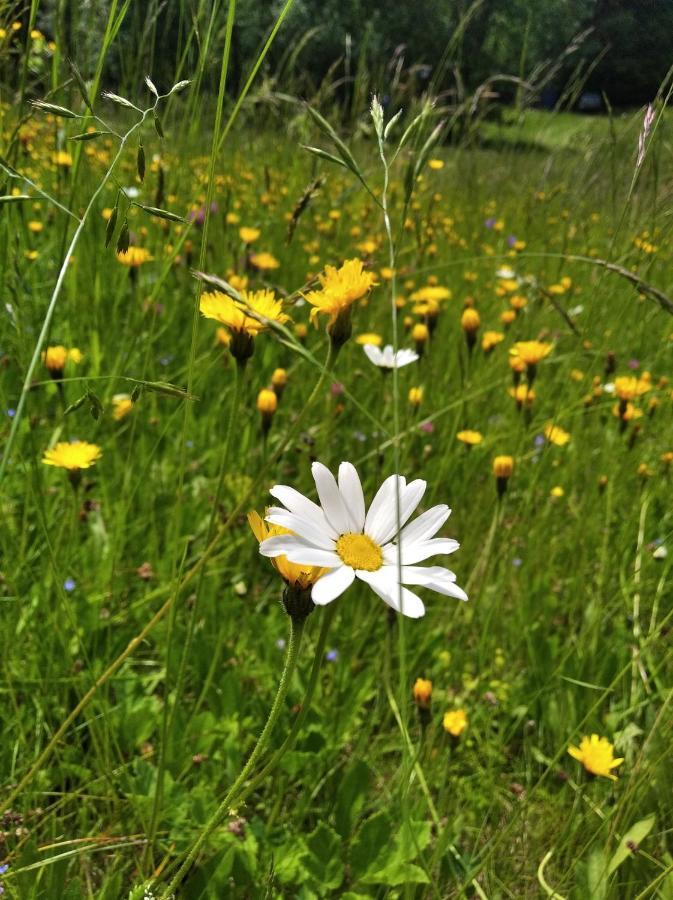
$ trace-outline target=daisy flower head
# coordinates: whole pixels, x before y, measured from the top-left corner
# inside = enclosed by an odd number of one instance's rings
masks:
[[[392,345],[386,345],[383,350],[372,344],[364,344],[363,349],[369,360],[384,371],[387,370],[398,369],[416,361],[420,358],[417,353],[410,349],[399,349],[394,352]]]
[[[338,347],[347,341],[351,333],[350,308],[357,301],[365,297],[376,283],[374,273],[364,271],[361,259],[349,259],[339,268],[327,264],[323,273],[318,276],[321,287],[320,290],[308,292],[304,297],[313,308],[310,314],[311,321],[315,322],[319,314],[329,315],[328,330],[333,343]]]
[[[293,533],[271,537],[260,544],[260,553],[273,558],[284,556],[290,563],[323,567],[331,570],[312,585],[311,598],[317,606],[327,605],[341,595],[357,578],[367,584],[391,608],[411,618],[424,616],[425,608],[421,599],[404,585],[418,585],[466,601],[468,595],[457,585],[454,573],[442,567],[417,565],[432,556],[453,553],[460,546],[454,539],[433,537],[449,517],[451,511],[444,503],[431,508],[409,523],[410,518],[420,503],[427,485],[425,481],[418,479],[408,483],[403,476],[391,475],[384,481],[367,510],[361,482],[355,467],[349,462],[341,462],[337,480],[323,464],[314,461],[312,471],[320,503],[316,504],[291,487],[280,485],[273,486],[271,493],[283,506],[270,508],[266,520]]]

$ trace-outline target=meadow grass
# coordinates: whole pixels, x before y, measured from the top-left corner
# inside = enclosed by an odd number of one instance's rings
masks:
[[[269,486],[288,483],[312,497],[311,462],[356,464],[368,499],[391,471],[429,482],[422,508],[447,501],[454,511],[443,533],[461,541],[453,563],[468,604],[426,592],[427,614],[417,622],[395,616],[360,583],[335,602],[327,634],[323,607],[310,614],[293,676],[264,760],[304,716],[296,741],[212,833],[179,889],[179,897],[673,897],[671,726],[670,586],[673,323],[647,285],[670,288],[670,157],[663,118],[636,182],[632,181],[640,120],[525,115],[456,145],[436,146],[405,209],[405,151],[391,171],[387,194],[394,242],[394,287],[382,210],[353,175],[301,150],[302,142],[335,152],[302,106],[284,103],[263,129],[241,119],[217,156],[224,121],[225,57],[218,108],[187,91],[170,100],[161,141],[150,125],[142,131],[147,174],[139,181],[135,140],[96,201],[65,274],[46,342],[82,352],[55,380],[40,360],[8,457],[1,497],[2,687],[5,893],[30,898],[158,896],[246,763],[274,698],[289,636],[281,582],[250,532],[244,513],[270,505]],[[21,128],[12,167],[33,182],[6,179],[31,200],[2,203],[0,225],[4,303],[0,376],[4,443],[72,228],[69,217],[34,186],[80,215],[115,153],[110,137],[83,143],[80,163],[53,156],[80,125],[36,113]],[[243,371],[216,337],[216,323],[199,317],[196,269],[286,298],[287,329],[262,332]],[[323,268],[362,258],[380,283],[353,311],[353,333],[326,374],[329,339],[299,294]],[[428,319],[411,295],[430,283],[450,289],[419,361],[385,377],[368,360],[355,337],[371,331],[392,342],[391,300],[398,299],[399,346],[414,347],[413,326]],[[140,203],[191,218],[187,225],[128,208],[130,242],[150,255],[136,268],[120,263],[114,245],[128,204],[122,195],[115,239],[105,248],[106,223],[122,189]],[[516,342],[537,338],[553,345],[535,375],[533,401],[516,407],[509,351]],[[73,485],[64,472],[41,464],[46,448],[77,437],[102,447],[102,458]],[[592,732],[608,738],[622,762],[616,780],[590,778],[566,750]],[[349,144],[374,197],[381,199],[383,175],[371,123],[363,110],[361,134]],[[266,436],[255,401],[280,366],[288,381]],[[621,419],[613,385],[621,375],[640,379],[644,392]],[[505,453],[515,461],[506,492],[499,500],[491,460]],[[310,182],[325,178],[288,238],[288,221]],[[460,317],[471,302],[482,319],[471,351]],[[464,710],[468,726],[454,738],[442,726],[444,712]],[[433,683],[430,709],[420,709],[411,692],[417,677]],[[606,259],[643,280],[640,288],[596,261]],[[117,108],[109,117],[123,134],[135,114]],[[270,252],[279,266],[260,271],[250,256]],[[570,435],[561,446],[543,436],[550,423]],[[480,343],[490,329],[504,337],[488,354]],[[483,435],[473,448],[456,438],[466,428]],[[118,396],[142,389],[121,417]],[[240,239],[241,226],[260,231],[249,246]],[[413,387],[424,389],[419,407],[406,402]],[[317,679],[311,702],[300,709],[311,677]],[[214,127],[188,128],[199,114]]]

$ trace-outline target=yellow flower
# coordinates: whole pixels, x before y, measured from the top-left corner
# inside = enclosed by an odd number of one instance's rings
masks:
[[[645,378],[638,378],[634,376],[620,376],[615,379],[614,384],[615,393],[620,400],[627,401],[632,400],[642,395],[650,390],[652,386],[650,381]]]
[[[281,396],[287,384],[288,378],[287,371],[283,368],[276,368],[272,374],[271,379],[271,383],[274,390],[278,397]]]
[[[324,274],[318,275],[322,290],[309,292],[305,298],[313,307],[310,316],[314,322],[318,314],[330,315],[330,324],[334,323],[339,315],[349,309],[354,302],[366,296],[376,283],[374,273],[363,271],[363,262],[357,258],[345,261],[339,269],[333,266],[327,265]]]
[[[533,340],[529,341],[516,342],[510,351],[511,355],[519,358],[527,368],[534,367],[551,352],[552,346],[551,344]]]
[[[243,291],[241,295],[244,302],[240,302],[219,291],[202,293],[200,304],[200,310],[204,317],[216,320],[232,332],[242,332],[254,337],[267,328],[267,321],[286,323],[290,318],[282,312],[282,302],[276,298],[274,293],[268,289],[254,292]],[[256,315],[256,317],[247,314],[248,310]]]
[[[430,679],[417,678],[413,686],[413,696],[417,705],[422,708],[428,708],[432,697],[433,683]]]
[[[629,401],[625,400],[615,404],[612,408],[612,414],[624,422],[627,422],[642,417],[643,413],[642,410]]]
[[[285,582],[293,587],[305,590],[312,586],[323,575],[330,569],[312,566],[303,566],[298,564],[290,563],[285,556],[278,556],[270,560]],[[256,511],[250,511],[247,516],[250,527],[259,543],[273,536],[293,533],[283,527],[266,523]]]
[[[579,748],[571,745],[568,749],[568,753],[582,764],[587,772],[595,776],[601,776],[616,780],[616,776],[611,771],[623,763],[624,759],[620,758],[615,759],[613,753],[614,747],[607,739],[592,733],[591,737],[583,735]]]
[[[112,414],[114,421],[121,421],[130,413],[134,405],[130,395],[125,393],[117,394],[112,397],[113,412]]]
[[[432,170],[436,171],[441,170],[444,166],[444,161],[440,159],[433,158],[428,160],[428,167]]]
[[[524,383],[520,383],[515,387],[511,387],[507,390],[510,396],[515,399],[516,405],[520,410],[524,404],[530,407],[533,403],[536,395],[534,390]]]
[[[479,313],[474,308],[468,307],[464,309],[461,318],[461,326],[464,332],[468,335],[474,335],[479,328],[481,323]]]
[[[495,346],[504,340],[504,334],[496,331],[486,331],[483,335],[481,344],[484,352],[489,353],[493,350]]]
[[[558,446],[562,446],[566,444],[570,441],[570,434],[568,433],[558,426],[548,422],[544,429],[544,435],[548,441]]]
[[[512,323],[516,318],[517,314],[514,309],[508,309],[501,312],[500,319],[503,325],[508,325]]]
[[[279,261],[270,253],[266,252],[262,252],[251,255],[250,261],[253,266],[262,271],[278,269],[280,265]]]
[[[380,347],[383,341],[381,336],[375,333],[365,333],[358,335],[355,339],[356,343],[360,345],[372,345],[378,347]]]
[[[481,443],[483,439],[482,433],[472,430],[463,430],[457,433],[456,438],[465,444],[469,447],[477,445]]]
[[[419,407],[423,399],[423,387],[412,387],[409,391],[408,396],[408,400],[409,404],[413,407]]]
[[[130,246],[126,252],[118,252],[117,257],[118,261],[129,268],[137,268],[147,262],[152,260],[152,256],[146,248]]]
[[[554,498],[560,498],[564,496],[564,489],[560,486],[554,486],[550,492],[550,496]]]
[[[257,410],[264,416],[273,416],[277,409],[278,399],[275,391],[267,389],[261,389],[257,398]]]
[[[28,229],[33,233],[39,233],[43,230],[44,226],[42,222],[36,221],[30,221],[28,224]]]
[[[459,737],[466,729],[468,722],[467,713],[462,709],[448,711],[444,714],[443,721],[443,727],[452,737]]]
[[[428,285],[419,289],[412,293],[410,299],[415,302],[425,302],[432,301],[437,302],[451,298],[452,293],[448,288],[435,285]]]
[[[102,451],[99,446],[82,441],[70,442],[59,442],[52,448],[45,451],[42,462],[47,465],[63,468],[69,471],[77,471],[91,467],[102,455]]]
[[[56,165],[61,167],[68,168],[72,166],[72,157],[70,153],[61,150],[53,154],[53,161]]]
[[[239,229],[239,236],[242,242],[246,244],[250,244],[257,240],[261,233],[260,229],[244,226]]]
[[[83,355],[78,348],[71,348],[69,351],[64,345],[58,345],[49,347],[41,354],[42,361],[48,370],[53,374],[58,374],[62,373],[68,360],[78,365],[82,361]]]
[[[492,465],[494,475],[498,481],[505,481],[510,478],[513,472],[514,464],[514,460],[512,456],[506,455],[499,455],[494,458]]]
[[[231,338],[230,349],[232,354],[239,363],[244,363],[254,352],[254,338],[268,327],[269,322],[285,323],[290,319],[282,310],[282,302],[276,298],[271,290],[261,290],[255,292],[241,291],[241,302],[219,291],[202,293],[200,301],[200,310],[204,317],[216,320],[229,331]]]

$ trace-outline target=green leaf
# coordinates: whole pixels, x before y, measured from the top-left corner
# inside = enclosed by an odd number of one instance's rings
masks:
[[[307,837],[306,842],[308,853],[304,861],[305,866],[320,887],[327,889],[336,889],[341,885],[344,875],[344,868],[341,856],[341,838],[333,829],[322,821],[311,834]]]
[[[655,823],[655,815],[653,814],[635,823],[622,838],[617,849],[611,859],[608,866],[607,875],[611,875],[626,859],[633,856],[637,851],[640,844],[653,828]]]
[[[387,866],[377,872],[367,874],[362,880],[364,883],[377,884],[384,884],[390,886],[395,886],[405,884],[427,884],[431,881],[424,870],[416,864],[405,862],[393,861]]]
[[[354,879],[364,875],[368,872],[380,870],[385,866],[392,844],[392,835],[393,831],[390,819],[385,813],[379,812],[367,819],[357,833],[350,850],[349,859],[350,866]]]

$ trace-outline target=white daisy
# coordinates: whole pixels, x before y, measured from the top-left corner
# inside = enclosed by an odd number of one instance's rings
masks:
[[[367,511],[360,479],[354,466],[346,461],[340,464],[337,482],[331,472],[321,463],[315,462],[311,468],[321,505],[316,504],[291,487],[279,485],[272,487],[271,494],[284,505],[269,509],[267,518],[269,522],[289,529],[293,533],[271,537],[260,544],[260,553],[270,557],[283,555],[292,563],[326,567],[332,569],[314,584],[311,595],[315,605],[326,605],[342,594],[357,577],[366,583],[392,608],[412,618],[423,617],[425,609],[420,597],[402,585],[417,585],[466,601],[466,593],[455,584],[456,576],[450,570],[437,566],[416,565],[434,555],[453,553],[460,546],[454,539],[433,537],[449,517],[451,510],[443,504],[432,507],[410,523],[406,524],[423,497],[427,484],[420,479],[407,483],[405,477],[392,475],[384,481]],[[399,526],[397,520],[397,494],[399,490]]]
[[[363,349],[370,361],[375,365],[381,368],[386,369],[400,368],[416,361],[420,358],[417,353],[410,349],[399,349],[394,353],[392,345],[386,345],[383,350],[372,344],[364,344]]]

